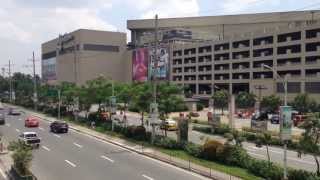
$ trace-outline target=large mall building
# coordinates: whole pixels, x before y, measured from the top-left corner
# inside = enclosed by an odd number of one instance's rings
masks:
[[[277,93],[280,97],[284,90],[282,82],[285,77],[287,82],[289,100],[299,93],[306,93],[320,101],[320,11],[301,11],[297,12],[288,12],[216,16],[158,19],[158,34],[160,46],[158,48],[158,69],[156,73],[157,78],[184,86],[187,86],[195,98],[208,99],[217,89],[225,89],[232,93],[237,93],[241,91],[248,91],[263,96]],[[42,44],[42,76],[45,81],[51,83],[67,81],[83,84],[88,80],[103,75],[119,81],[127,82],[136,81],[146,81],[151,79],[153,73],[154,59],[154,34],[155,20],[151,19],[142,20],[127,20],[127,27],[131,32],[131,42],[127,43],[125,33],[87,30],[79,30]]]

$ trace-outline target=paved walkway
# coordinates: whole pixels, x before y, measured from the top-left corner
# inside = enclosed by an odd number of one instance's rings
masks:
[[[178,167],[192,171],[213,179],[230,180],[234,180],[241,179],[231,175],[198,165],[192,162],[176,158],[163,153],[153,148],[148,148],[141,146],[143,145],[133,143],[120,138],[119,138],[101,133],[95,131],[79,125],[73,123],[69,123],[70,128],[81,133],[89,135],[99,139],[119,146],[131,151],[148,156],[152,158],[157,159],[164,162],[172,164]],[[55,121],[56,118],[49,117],[45,115],[28,110],[20,107],[23,110],[27,113],[31,114],[45,120],[50,121]]]

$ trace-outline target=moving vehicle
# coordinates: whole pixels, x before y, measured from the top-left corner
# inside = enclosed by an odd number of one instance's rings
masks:
[[[4,125],[5,123],[5,115],[2,113],[0,113],[0,125]]]
[[[55,121],[51,123],[50,126],[50,131],[56,133],[67,133],[68,131],[68,124],[65,122],[59,121]]]
[[[279,124],[280,122],[280,116],[277,114],[273,114],[270,121],[271,121],[272,124]]]
[[[307,115],[294,115],[293,118],[293,122],[294,126],[298,126],[299,124],[303,122],[307,119]]]
[[[19,139],[18,140],[26,144],[26,145],[34,147],[34,146],[38,148],[40,145],[41,139],[38,137],[36,132],[23,132],[23,133],[19,135]]]
[[[39,119],[37,117],[29,116],[25,121],[25,127],[39,127]]]
[[[161,123],[163,124],[159,127],[162,129],[165,129],[170,131],[170,130],[174,131],[178,129],[177,126],[177,125],[176,121],[175,121],[171,119],[167,119],[167,121],[166,119],[164,123]]]
[[[8,115],[21,115],[21,113],[22,112],[18,111],[18,109],[13,108],[9,108]]]

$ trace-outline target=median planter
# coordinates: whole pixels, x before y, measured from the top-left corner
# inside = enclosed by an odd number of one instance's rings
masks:
[[[10,179],[15,180],[37,180],[37,179],[29,170],[27,174],[29,175],[23,175],[13,166],[12,166],[9,172]]]

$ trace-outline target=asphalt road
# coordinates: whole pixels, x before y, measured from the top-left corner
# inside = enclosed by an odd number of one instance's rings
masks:
[[[186,180],[207,179],[200,176],[156,160],[154,160],[119,147],[79,133],[71,130],[66,134],[56,134],[49,132],[49,122],[41,120],[39,128],[24,128],[24,120],[27,114],[23,114],[19,116],[6,116],[6,125],[0,127],[0,131],[3,135],[5,139],[9,141],[16,140],[19,134],[26,131],[36,131],[41,139],[41,145],[39,149],[35,149],[33,154],[34,156],[31,169],[34,174],[41,180],[103,180],[107,179],[114,180],[124,180],[128,179],[133,180]]]
[[[289,150],[287,152],[287,162],[288,166],[293,168],[316,172],[316,164],[313,156],[308,155],[304,155],[300,158],[297,157],[297,152]],[[210,135],[195,131],[192,130],[192,123],[189,128],[189,141],[198,144],[203,144],[207,138],[211,139],[215,139],[220,141],[225,142],[224,138],[220,136]],[[244,142],[243,145],[244,149],[246,149],[249,155],[255,158],[267,160],[267,154],[266,147],[264,146],[260,148],[256,147],[255,144],[251,143]],[[271,161],[283,165],[283,148],[273,146],[269,148],[269,152]],[[132,115],[127,115],[129,124],[137,125],[141,125],[140,116]],[[168,132],[168,136],[172,138],[176,139],[177,136],[175,131],[170,131],[172,132]],[[160,134],[164,132],[158,130],[157,133]],[[276,129],[276,125],[269,125]],[[241,123],[240,121],[236,123]]]

